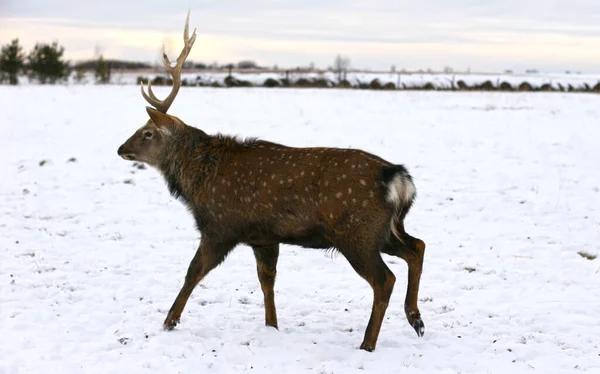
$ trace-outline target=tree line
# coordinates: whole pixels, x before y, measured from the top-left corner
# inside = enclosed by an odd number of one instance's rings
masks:
[[[86,71],[94,71],[95,83],[104,84],[110,83],[111,78],[112,69],[140,69],[153,68],[150,64],[139,62],[132,62],[116,60],[107,60],[101,55],[95,59],[81,62],[72,66],[69,61],[64,58],[65,49],[55,41],[51,43],[37,43],[30,52],[25,53],[17,38],[2,47],[0,53],[0,83],[7,83],[16,86],[19,82],[18,77],[24,75],[34,82],[42,84],[52,84],[64,82],[73,72],[76,83],[84,80]],[[225,65],[196,63],[188,63],[184,68],[207,69],[226,69],[230,71],[235,68],[240,69],[260,69],[259,65],[250,60],[244,60],[235,64],[231,63]]]
[[[0,54],[0,82],[7,82],[13,85],[18,84],[18,76],[24,72],[29,78],[42,84],[48,83],[53,84],[61,81],[67,78],[69,73],[68,68],[68,62],[63,59],[64,48],[56,42],[50,44],[42,43],[37,43],[29,53],[24,53],[22,47],[19,43],[18,39],[14,39],[9,44],[2,46]]]
[[[2,47],[0,53],[0,83],[15,85],[19,83],[18,76],[27,76],[31,81],[43,84],[54,84],[66,81],[71,74],[76,82],[82,82],[85,78],[85,72],[93,70],[96,83],[103,84],[110,83],[112,70],[127,70],[152,69],[152,65],[142,62],[135,62],[110,59],[105,59],[100,52],[97,58],[72,64],[64,58],[65,49],[55,41],[51,43],[36,43],[32,50],[25,53],[17,38]],[[233,69],[242,70],[269,70],[250,60],[242,60],[236,63],[219,64],[215,62],[210,64],[188,62],[184,63],[184,69],[209,70],[221,70],[228,71],[231,77]],[[329,69],[337,75],[339,80],[345,79],[350,62],[349,58],[338,55]],[[314,64],[310,63],[309,70],[314,70]],[[275,65],[272,70],[280,70]],[[298,68],[295,70],[307,70]]]
[[[2,47],[0,53],[0,83],[7,83],[13,85],[17,85],[19,75],[26,75],[30,80],[43,84],[54,84],[63,82],[67,80],[72,71],[75,70],[75,80],[83,79],[83,69],[76,66],[75,69],[72,69],[69,61],[64,58],[64,47],[60,45],[55,41],[51,43],[36,43],[32,50],[27,53],[25,53],[17,38]],[[98,83],[109,83],[111,66],[100,56],[96,63],[96,67],[95,76]]]

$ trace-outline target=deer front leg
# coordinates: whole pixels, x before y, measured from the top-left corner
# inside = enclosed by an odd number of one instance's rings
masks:
[[[265,325],[275,327],[273,328],[278,328],[278,324],[274,299],[274,286],[276,275],[276,269],[279,253],[279,243],[270,245],[252,246],[257,264],[257,271],[259,280],[264,297],[265,315]]]
[[[179,323],[182,312],[194,288],[208,273],[222,262],[230,251],[233,249],[234,245],[217,242],[206,237],[202,236],[200,245],[188,268],[184,283],[169,312],[164,322],[163,326],[165,330],[171,330]]]

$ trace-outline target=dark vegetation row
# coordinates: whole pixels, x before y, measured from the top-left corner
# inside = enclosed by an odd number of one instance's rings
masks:
[[[378,78],[368,82],[362,82],[358,80],[351,81],[344,79],[337,81],[324,78],[300,78],[295,80],[287,78],[277,79],[267,77],[261,85],[245,80],[239,79],[232,75],[227,76],[223,81],[206,81],[199,74],[194,81],[187,78],[182,79],[182,86],[217,87],[261,87],[276,88],[280,87],[299,88],[337,88],[383,90],[414,90],[447,91],[502,91],[509,92],[513,91],[530,92],[587,92],[600,93],[600,81],[592,87],[586,83],[578,87],[560,84],[552,85],[548,83],[539,86],[535,86],[526,81],[516,85],[511,84],[505,81],[499,81],[495,83],[489,80],[476,84],[470,85],[461,80],[451,82],[446,86],[440,86],[430,82],[419,84],[406,84],[402,83],[398,85],[392,82],[382,83]],[[152,86],[172,85],[172,80],[162,76],[156,76],[151,80]],[[149,77],[137,76],[137,84],[148,84]]]

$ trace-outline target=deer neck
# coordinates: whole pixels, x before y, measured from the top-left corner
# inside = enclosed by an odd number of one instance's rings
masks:
[[[175,198],[179,199],[186,204],[193,200],[193,195],[203,183],[214,163],[214,158],[210,153],[210,147],[208,146],[211,140],[210,136],[200,130],[187,126],[181,134],[174,134],[172,140],[166,148],[163,156],[158,168],[164,177],[170,192]]]

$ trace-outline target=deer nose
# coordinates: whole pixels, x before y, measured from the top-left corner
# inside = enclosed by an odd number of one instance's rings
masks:
[[[123,145],[121,145],[118,149],[117,153],[119,154],[117,155],[121,155],[123,150]]]

